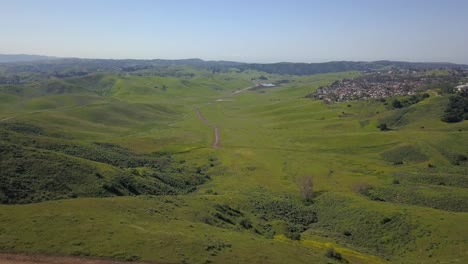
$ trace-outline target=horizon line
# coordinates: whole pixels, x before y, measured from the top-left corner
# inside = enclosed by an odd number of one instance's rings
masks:
[[[420,63],[450,64],[461,65],[468,65],[468,62],[462,63],[453,62],[445,61],[425,61],[403,60],[382,59],[374,60],[328,60],[311,62],[301,61],[287,61],[265,62],[251,62],[232,60],[227,60],[205,59],[198,57],[186,58],[174,59],[152,58],[108,58],[86,57],[75,57],[59,56],[39,54],[17,53],[8,54],[6,53],[0,53],[0,55],[13,56],[27,56],[48,57],[41,60],[47,60],[47,58],[56,59],[72,59],[95,60],[138,60],[142,61],[163,60],[171,61],[192,60],[201,60],[207,62],[231,62],[247,64],[278,64],[282,63],[299,64],[316,64],[338,62],[397,62]],[[2,62],[4,63],[23,62],[42,61],[40,60],[33,60],[31,61],[22,61]]]

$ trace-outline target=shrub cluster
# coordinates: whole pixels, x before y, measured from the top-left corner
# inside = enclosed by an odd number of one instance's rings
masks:
[[[465,90],[465,91],[459,94],[450,97],[449,102],[445,110],[444,114],[442,118],[442,121],[450,123],[454,123],[463,121],[464,120],[468,119],[468,91]]]
[[[304,204],[287,199],[282,200],[276,199],[278,200],[264,201],[255,200],[253,203],[255,210],[263,215],[263,219],[267,221],[272,220],[284,220],[287,224],[287,230],[285,234],[288,237],[292,239],[300,239],[300,233],[306,230],[314,223],[318,221],[316,211],[310,206],[305,206]]]
[[[411,95],[411,96],[407,98],[402,100],[394,99],[392,102],[392,106],[395,108],[401,108],[408,107],[421,101],[425,99],[430,97],[429,94],[425,93],[421,94]]]
[[[201,167],[197,167],[175,161],[170,155],[159,156],[153,155],[139,156],[114,144],[98,144],[94,147],[63,144],[45,144],[35,142],[36,146],[41,146],[45,148],[33,148],[4,142],[0,142],[0,199],[0,203],[27,203],[58,199],[82,197],[99,197],[148,194],[153,195],[171,195],[187,193],[195,190],[197,186],[211,179],[206,171],[210,168],[209,164]],[[122,168],[103,173],[94,164],[82,159],[107,161],[112,164],[119,164]],[[147,167],[154,172],[141,175],[133,167]],[[107,154],[104,149],[110,149]],[[54,148],[58,151],[50,151]],[[65,152],[70,154],[64,156]],[[100,152],[104,156],[99,156]]]

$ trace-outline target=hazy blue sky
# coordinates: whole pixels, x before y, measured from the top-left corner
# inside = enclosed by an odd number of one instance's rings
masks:
[[[468,0],[327,0],[322,1],[304,0],[275,1],[213,0],[173,1],[141,0],[124,1],[112,0],[82,0],[78,1],[58,0],[0,0],[0,53],[18,53],[97,58],[165,58],[169,59],[192,58],[232,60],[254,62],[267,62],[288,61],[317,62],[335,60],[378,60],[383,59],[417,61],[443,61],[468,63]]]

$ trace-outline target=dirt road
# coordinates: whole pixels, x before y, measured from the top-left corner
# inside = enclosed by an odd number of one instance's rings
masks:
[[[219,148],[220,146],[220,134],[218,126],[215,126],[214,129],[214,140],[212,146],[215,148]]]
[[[9,120],[15,117],[7,117],[9,118],[0,119],[0,122]]]
[[[196,110],[198,117],[204,124],[208,126],[212,126],[208,121],[203,115],[199,109],[196,109]]]
[[[248,91],[249,90],[257,87],[257,85],[252,86],[248,87],[238,90],[237,90],[233,92],[232,91],[232,95],[235,95],[241,93],[245,91]]]
[[[129,262],[118,261],[98,258],[70,257],[72,256],[58,256],[38,255],[16,254],[0,253],[0,264],[128,264]],[[143,262],[130,262],[133,264],[155,264],[157,263]]]
[[[204,124],[213,128],[214,134],[214,139],[212,145],[212,147],[216,148],[220,148],[220,131],[219,127],[215,124],[212,124],[204,117],[202,113],[199,109],[195,109],[197,113],[198,117]],[[258,85],[254,83],[253,82],[253,86],[251,86],[241,89],[232,92],[219,99],[216,100],[216,102],[219,102],[234,101],[230,99],[224,99],[227,97],[231,97],[238,94],[249,90],[258,87]]]
[[[210,123],[203,115],[201,111],[198,109],[196,109],[197,114],[199,119],[206,125],[213,128],[214,134],[214,139],[212,145],[215,148],[219,148],[220,146],[220,131],[218,126]]]

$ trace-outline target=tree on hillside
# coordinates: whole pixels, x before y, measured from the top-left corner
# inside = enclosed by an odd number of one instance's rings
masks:
[[[396,99],[394,101],[393,99],[392,106],[395,108],[402,108],[403,106],[403,105],[400,100]]]
[[[302,196],[305,201],[311,201],[313,197],[313,177],[310,175],[305,175],[300,179],[299,186],[300,192]]]
[[[389,128],[388,127],[386,123],[382,123],[378,125],[378,127],[380,130],[381,131],[388,131],[391,129]]]
[[[450,97],[449,102],[445,110],[444,116],[442,117],[442,121],[450,123],[460,122],[467,118],[468,116],[468,91],[465,91],[457,95]]]

